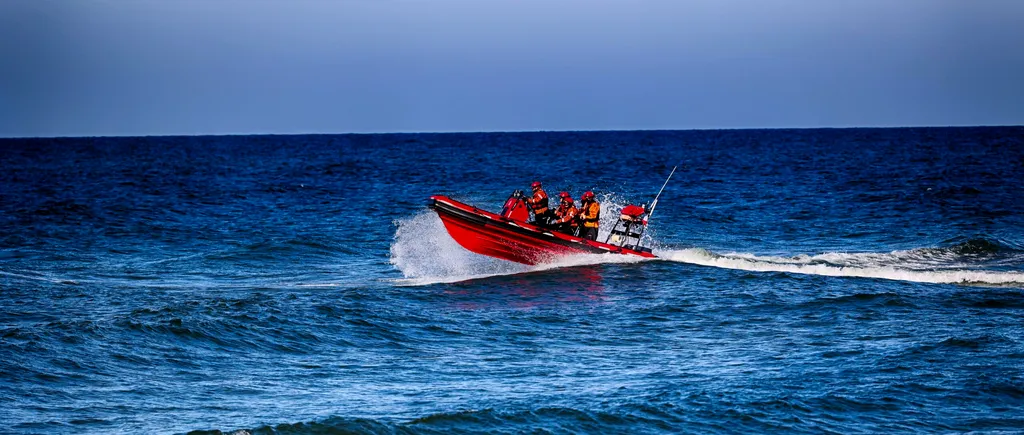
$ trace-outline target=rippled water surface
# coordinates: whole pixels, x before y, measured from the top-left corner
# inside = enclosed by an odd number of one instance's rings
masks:
[[[1024,127],[965,128],[102,138],[0,140],[0,430],[16,433],[549,433],[935,432],[1018,433],[1024,424]],[[426,204],[429,195],[440,194],[497,211],[509,193],[539,179],[550,192],[595,190],[604,210],[606,230],[619,207],[649,201],[675,165],[679,165],[650,223],[655,260],[596,255],[564,258],[533,268],[478,256],[458,247]]]

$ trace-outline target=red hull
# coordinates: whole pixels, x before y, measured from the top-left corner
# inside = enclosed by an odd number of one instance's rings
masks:
[[[615,253],[651,258],[656,257],[647,250],[639,251],[580,238],[542,228],[524,222],[507,219],[495,214],[453,200],[444,196],[437,195],[431,197],[430,205],[438,214],[452,238],[467,250],[480,254],[516,262],[532,265],[544,262],[560,256],[585,253]]]

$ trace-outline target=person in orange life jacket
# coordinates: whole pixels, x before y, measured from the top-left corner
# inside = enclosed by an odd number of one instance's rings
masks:
[[[592,191],[586,191],[581,198],[581,205],[578,216],[580,224],[580,230],[579,237],[586,239],[593,240],[597,240],[600,215],[600,204],[594,200],[594,195]]]
[[[572,235],[576,233],[578,225],[576,218],[578,211],[572,198],[567,192],[561,192],[559,196],[561,200],[559,206],[554,212],[554,220],[550,221],[550,226],[554,228],[558,231]]]
[[[551,211],[548,206],[549,204],[549,199],[540,182],[536,181],[531,184],[531,186],[533,193],[526,201],[534,214],[534,223],[540,225],[545,226],[553,216]]]

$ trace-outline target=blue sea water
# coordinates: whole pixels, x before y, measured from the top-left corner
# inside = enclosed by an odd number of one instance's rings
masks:
[[[292,434],[357,433],[960,433],[1021,433],[1024,420],[1024,127],[600,132],[0,139],[0,433]],[[539,179],[550,192],[594,190],[602,203],[605,232],[618,207],[648,201],[678,164],[651,220],[650,237],[659,259],[644,261],[620,256],[580,255],[533,267],[477,256],[454,244],[425,201],[439,193],[495,212],[511,192]]]

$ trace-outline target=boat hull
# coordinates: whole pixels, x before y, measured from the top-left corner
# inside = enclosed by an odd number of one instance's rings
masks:
[[[451,199],[444,196],[437,195],[430,198],[430,207],[436,211],[448,232],[456,242],[471,252],[515,262],[531,265],[548,262],[560,256],[590,253],[603,253],[633,255],[648,258],[656,257],[648,250],[634,250],[589,240],[553,231],[524,222],[512,220],[503,217]]]

